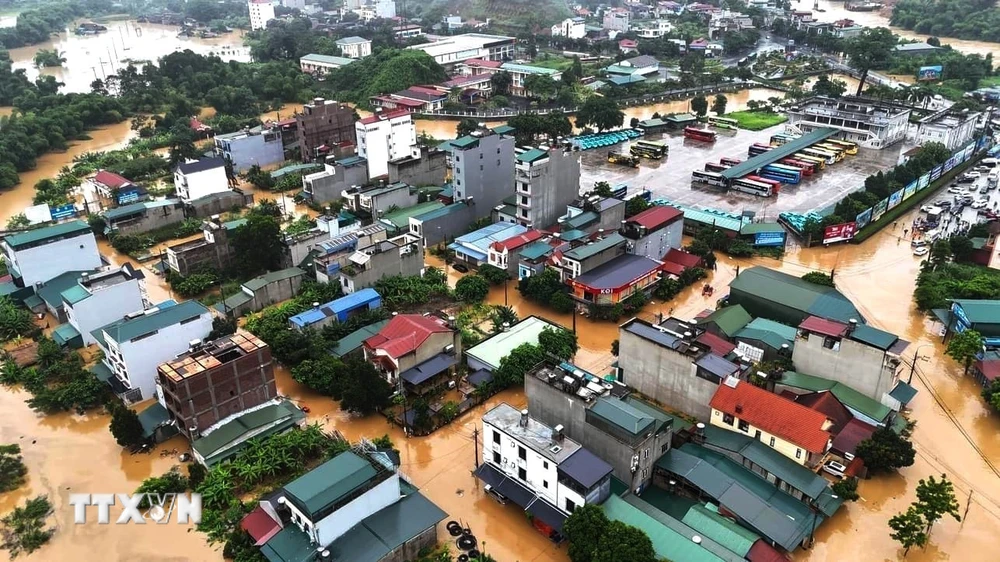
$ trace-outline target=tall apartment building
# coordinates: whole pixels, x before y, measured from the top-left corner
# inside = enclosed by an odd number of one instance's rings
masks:
[[[513,191],[515,140],[512,133],[499,127],[493,130],[481,128],[468,135],[451,142],[452,154],[454,201],[460,201],[467,198],[471,198],[476,209],[476,218],[488,216],[494,207],[501,204],[503,199],[511,195]]]
[[[586,22],[584,18],[580,17],[568,18],[552,26],[550,30],[552,36],[561,36],[570,39],[580,39],[586,36]]]
[[[214,139],[216,155],[229,160],[237,173],[245,172],[255,165],[266,168],[280,164],[284,161],[284,147],[280,128],[268,129],[259,126],[252,129],[246,129],[232,133],[216,135]]]
[[[254,407],[269,403],[277,397],[277,392],[270,349],[266,344],[248,332],[239,332],[208,342],[192,341],[187,351],[157,367],[157,395],[181,434],[193,441],[199,438],[203,432]]]
[[[354,109],[335,100],[327,100],[321,97],[316,97],[309,103],[304,105],[301,113],[296,115],[298,141],[300,146],[301,157],[304,162],[309,162],[324,155],[338,145],[355,142],[354,117]],[[320,150],[325,146],[327,150]]]
[[[525,150],[517,154],[515,166],[515,191],[518,223],[528,228],[545,228],[554,224],[566,212],[566,208],[579,196],[580,168],[580,156],[578,148],[566,146],[549,148],[544,147]]]
[[[265,29],[269,21],[275,19],[275,12],[274,5],[271,0],[248,0],[248,5],[251,28],[251,30],[258,30]]]
[[[404,110],[381,112],[355,122],[356,139],[359,157],[367,159],[369,179],[389,174],[388,161],[409,156],[416,143],[416,130],[409,112]]]
[[[374,7],[375,15],[377,18],[388,19],[396,18],[396,4],[394,0],[374,0]]]
[[[74,220],[47,227],[4,235],[0,244],[8,270],[17,285],[23,287],[33,286],[39,283],[44,283],[60,275],[70,271],[87,271],[101,267],[102,263],[93,231],[85,221]]]

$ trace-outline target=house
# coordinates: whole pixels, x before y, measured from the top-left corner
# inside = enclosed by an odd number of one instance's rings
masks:
[[[228,418],[202,431],[199,438],[194,439],[191,443],[192,458],[207,469],[235,457],[253,440],[263,440],[271,436],[299,429],[306,425],[306,414],[297,406],[288,400],[277,398],[269,402],[262,404]],[[167,410],[157,401],[149,410],[158,407]],[[164,425],[169,428],[176,427],[168,420]]]
[[[580,175],[580,159],[579,148],[571,145],[534,148],[516,151],[515,160],[515,171],[516,219],[518,223],[527,228],[544,228],[554,224],[567,208],[579,195]]]
[[[629,10],[622,8],[611,8],[605,12],[603,19],[603,30],[612,31],[622,33],[628,32],[630,28],[630,14]]]
[[[194,442],[232,418],[264,404],[271,403],[277,396],[271,352],[269,346],[250,333],[241,330],[209,342],[192,341],[188,350],[159,365],[156,370],[158,399],[168,413],[169,419],[188,440]]]
[[[529,65],[506,62],[501,65],[501,70],[510,74],[512,78],[510,89],[510,93],[515,96],[526,97],[534,94],[526,87],[528,77],[533,76],[546,76],[556,81],[561,79],[562,72],[559,70]]]
[[[40,283],[44,283],[57,276],[70,271],[87,271],[99,268],[103,265],[94,234],[89,225],[82,220],[72,220],[67,222],[20,232],[14,231],[3,235],[0,245],[8,271],[16,285],[20,287],[30,287]]]
[[[100,197],[111,200],[115,206],[120,206],[141,201],[148,199],[148,193],[146,189],[117,174],[104,170],[100,170],[91,178],[85,180]]]
[[[502,61],[488,60],[473,58],[456,64],[455,71],[462,76],[490,76],[498,71],[503,63]]]
[[[584,238],[580,244],[562,253],[561,264],[561,276],[563,281],[569,281],[593,270],[627,253],[627,240],[616,231],[606,235],[599,234],[592,239]],[[636,265],[649,265],[644,262],[632,262]]]
[[[393,209],[404,209],[418,204],[418,194],[416,189],[409,185],[401,182],[386,184],[380,180],[377,185],[365,187],[353,187],[346,190],[341,194],[349,209],[356,213],[360,212],[369,214],[375,220],[381,218],[389,211]]]
[[[295,115],[296,123],[296,131],[302,162],[309,162],[324,157],[336,147],[342,145],[353,145],[356,138],[354,108],[336,101],[317,97],[302,107],[302,112]]]
[[[229,180],[226,170],[226,162],[221,158],[203,158],[199,160],[188,160],[177,165],[174,171],[174,185],[177,196],[185,203],[213,194],[230,190]]]
[[[630,242],[630,253],[658,261],[672,249],[677,249],[681,247],[684,222],[683,213],[678,209],[668,206],[655,206],[624,220],[619,233]]]
[[[946,337],[971,329],[977,331],[985,338],[988,347],[996,347],[995,342],[1000,336],[1000,300],[976,299],[952,299],[949,309],[937,309],[933,311],[936,318],[943,323],[946,330]]]
[[[423,34],[421,26],[414,24],[397,25],[393,27],[393,34],[396,39],[406,39],[419,36]]]
[[[65,303],[62,296],[63,292],[71,289],[77,285],[80,278],[85,274],[99,273],[99,269],[82,271],[69,271],[61,274],[43,283],[37,283],[32,287],[28,287],[24,294],[30,295],[24,298],[24,303],[34,314],[42,314],[46,312],[52,315],[58,322],[63,323],[67,321],[65,309]]]
[[[821,97],[815,97],[803,100],[786,109],[789,123],[799,128],[805,135],[820,129],[833,128],[840,132],[838,138],[858,143],[862,147],[877,149],[884,148],[904,139],[909,126],[911,111],[910,107],[880,101],[865,97],[843,96],[836,99]]]
[[[374,178],[388,174],[388,161],[410,155],[412,147],[416,145],[416,131],[409,112],[404,110],[398,110],[387,112],[380,112],[356,122],[355,129],[359,156],[367,160],[369,178]]]
[[[378,224],[374,224],[314,244],[310,251],[317,281],[321,283],[328,283],[334,280],[339,281],[339,273],[341,268],[349,265],[349,257],[360,247],[367,247],[373,244],[387,239],[386,228]]]
[[[505,326],[503,330],[483,340],[465,351],[466,361],[470,371],[484,370],[492,372],[498,369],[503,358],[508,356],[512,351],[521,345],[526,344],[538,345],[539,335],[547,328],[553,330],[562,330],[562,327],[536,316],[529,316],[510,326]]]
[[[440,375],[445,374],[458,362],[461,355],[461,336],[452,327],[449,322],[437,317],[412,314],[396,314],[377,334],[364,341],[364,356],[386,379],[390,384],[417,394],[422,394],[441,381]]]
[[[458,87],[460,101],[464,103],[475,103],[489,98],[492,94],[492,86],[491,75],[487,74],[480,74],[478,75],[460,75],[442,83],[437,88],[443,91],[446,90],[450,92]]]
[[[632,69],[632,75],[636,75],[646,76],[658,73],[659,69],[659,63],[654,57],[646,55],[634,57],[619,62],[617,66]]]
[[[392,235],[403,233],[410,233],[422,238],[422,234],[412,232],[411,218],[423,216],[428,213],[442,209],[447,205],[439,199],[437,200],[431,200],[386,213],[379,218],[377,223],[384,227]]]
[[[60,294],[67,323],[65,327],[80,337],[80,344],[84,347],[98,342],[91,332],[122,317],[130,313],[143,310],[149,306],[145,289],[143,273],[134,269],[130,264],[126,263],[122,268],[80,274],[75,284]],[[57,328],[58,336],[65,336],[67,331]]]
[[[215,135],[214,139],[216,156],[220,157],[230,162],[237,173],[244,173],[255,165],[262,168],[266,168],[282,164],[285,159],[281,130],[265,129],[259,126],[251,129],[246,129],[232,133]]]
[[[155,397],[157,366],[188,350],[192,341],[205,339],[212,330],[212,316],[206,307],[195,301],[187,301],[177,304],[168,302],[143,311],[129,313],[122,318],[94,330],[91,334],[103,353],[101,378],[110,384],[114,392],[127,404]]]
[[[409,217],[409,234],[422,237],[426,246],[437,245],[453,239],[467,231],[469,225],[477,220],[476,206],[470,198]],[[446,201],[448,196],[439,196],[438,201]]]
[[[303,194],[314,202],[321,204],[341,199],[343,192],[355,187],[359,187],[368,183],[368,165],[366,159],[354,156],[336,160],[333,156],[326,158],[323,171],[302,175]]]
[[[105,224],[104,234],[139,234],[172,225],[185,220],[183,203],[178,199],[166,199],[162,200],[137,202],[101,211],[100,216],[104,218]]]
[[[619,228],[625,217],[625,201],[612,197],[602,197],[595,194],[589,194],[577,198],[572,204],[567,206],[566,214],[558,219],[559,228],[564,233],[575,230],[579,231],[585,234],[596,234],[601,235],[605,232],[611,232]]]
[[[448,97],[448,92],[444,92],[431,88],[413,86],[405,90],[386,95],[371,96],[371,103],[374,107],[395,111],[404,111],[412,113],[427,113],[441,110]]]
[[[515,38],[477,33],[470,33],[445,37],[432,42],[410,46],[406,48],[424,51],[439,64],[444,65],[452,65],[470,59],[482,59],[494,61],[503,61],[511,59],[514,54]]]
[[[308,562],[325,553],[332,560],[349,560],[353,562],[393,562],[416,559],[419,553],[433,548],[438,542],[437,525],[448,516],[401,476],[396,465],[385,452],[370,447],[360,450],[345,451],[313,469],[262,500],[240,523],[266,559],[275,562]]]
[[[375,335],[385,327],[389,320],[381,320],[367,325],[343,337],[334,344],[328,351],[331,356],[342,360],[348,357],[356,357],[363,358],[363,345],[365,340]]]
[[[895,46],[894,48],[895,54],[905,56],[925,56],[937,53],[941,51],[943,47],[931,45],[927,43],[913,42],[909,43],[903,43]]]
[[[733,337],[738,347],[739,353],[749,362],[772,361],[781,357],[789,358],[797,336],[797,331],[795,327],[789,326],[763,318],[756,318],[735,333]]]
[[[372,41],[358,36],[352,36],[339,39],[334,43],[341,49],[341,54],[352,59],[359,59],[369,56],[372,52]]]
[[[268,306],[289,300],[298,293],[306,272],[297,266],[260,275],[243,283],[238,292],[217,303],[213,307],[219,314],[229,317],[240,317],[252,312],[257,312]]]
[[[289,318],[289,322],[294,329],[301,331],[308,329],[319,330],[334,322],[345,322],[353,315],[381,307],[381,297],[374,289],[366,288],[295,315]]]
[[[544,241],[537,241],[528,245],[521,249],[517,266],[517,279],[519,280],[542,272],[549,260],[556,250],[554,246],[548,242]]]
[[[319,76],[324,76],[330,72],[355,62],[356,58],[334,56],[317,54],[307,54],[300,58],[300,68],[303,72]]]
[[[654,19],[652,20],[644,20],[636,22],[632,27],[632,31],[636,33],[639,38],[653,39],[660,38],[672,32],[674,28],[672,23],[666,19]]]
[[[798,277],[760,266],[743,269],[731,283],[728,303],[741,305],[752,317],[763,317],[783,323],[797,326],[809,316],[817,316],[840,322],[849,322],[852,318],[863,323],[865,319],[853,304],[836,288],[812,283],[803,280]]]
[[[216,215],[202,224],[203,239],[193,240],[167,247],[166,252],[167,266],[177,274],[184,276],[209,268],[219,271],[226,269],[230,265],[232,258],[232,250],[230,237],[236,229],[244,225],[247,219],[238,219],[233,221],[223,222]]]
[[[447,158],[447,153],[435,147],[419,146],[413,146],[409,155],[388,161],[389,184],[400,182],[416,186],[439,185],[444,183],[448,173]]]
[[[663,263],[661,269],[665,274],[675,278],[680,278],[684,271],[689,269],[703,266],[703,258],[680,249],[672,248],[659,260]]]
[[[508,404],[502,402],[483,415],[483,459],[475,474],[489,488],[525,510],[534,518],[534,525],[545,533],[560,532],[565,519],[578,507],[588,504],[600,504],[610,496],[611,466],[593,453],[565,435],[562,426],[551,427],[531,418],[527,410],[519,411]]]
[[[625,483],[630,491],[638,493],[652,482],[654,462],[670,448],[674,429],[674,418],[662,410],[631,395],[630,389],[619,382],[608,382],[566,363],[556,366],[544,366],[525,377],[525,391],[530,415],[541,422],[552,425],[562,424],[566,435],[578,441],[612,466],[614,476]]]
[[[618,42],[620,52],[627,54],[634,53],[638,52],[638,41],[631,39],[623,39]]]
[[[833,423],[825,414],[744,381],[730,377],[720,385],[709,403],[711,410],[710,424],[728,431],[738,432],[752,437],[800,464],[810,467],[816,466],[830,448],[833,436],[831,430]]]
[[[851,412],[855,418],[870,425],[879,426],[895,426],[896,417],[892,408],[869,397],[863,393],[843,383],[836,381],[792,371],[785,371],[775,383],[774,391],[797,401],[799,396],[824,393],[830,393]]]
[[[366,246],[358,245],[355,251],[341,261],[339,272],[339,281],[345,294],[350,294],[367,287],[372,287],[379,279],[389,276],[413,276],[422,274],[424,250],[422,239],[408,234],[403,234],[392,238],[374,242]]]
[[[490,245],[487,260],[489,264],[500,269],[507,271],[508,275],[513,277],[517,272],[517,267],[519,260],[519,253],[521,249],[536,241],[542,237],[544,233],[538,230],[528,230],[528,231],[512,236],[506,239],[494,242]]]
[[[492,244],[526,234],[529,230],[523,226],[507,223],[495,223],[458,237],[447,247],[455,252],[455,259],[477,267],[488,262]]]
[[[721,308],[702,318],[698,318],[695,322],[699,327],[707,331],[729,340],[735,338],[736,334],[751,322],[752,318],[741,305],[734,305]]]
[[[317,244],[361,229],[361,220],[350,212],[342,208],[336,215],[321,214],[315,218],[316,225],[309,230],[289,234],[285,231],[283,239],[284,249],[282,263],[289,267],[301,267],[307,269],[311,269],[313,259],[319,252],[315,252]]]
[[[568,39],[580,39],[586,36],[585,21],[584,17],[578,17],[568,18],[550,27],[550,32],[553,37],[565,37]]]
[[[662,262],[634,254],[622,254],[597,267],[572,278],[570,282],[571,290],[570,296],[582,303],[596,305],[615,305],[638,293],[648,292],[659,281]]]

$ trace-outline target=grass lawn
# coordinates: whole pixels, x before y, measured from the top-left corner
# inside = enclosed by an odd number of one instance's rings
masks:
[[[787,121],[787,115],[770,112],[764,112],[738,111],[736,112],[726,113],[724,117],[732,118],[737,120],[739,128],[754,131],[759,131],[783,123]]]
[[[573,62],[571,58],[567,58],[562,56],[555,56],[543,54],[539,54],[534,61],[528,64],[532,66],[553,69],[561,71],[565,70],[571,66]]]
[[[990,76],[992,77],[987,77],[980,80],[980,87],[993,87],[1000,86],[1000,76]]]

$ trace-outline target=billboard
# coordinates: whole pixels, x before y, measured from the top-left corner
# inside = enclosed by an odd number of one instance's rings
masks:
[[[944,172],[948,172],[956,166],[958,162],[958,158],[956,156],[952,156],[945,162],[944,167]]]
[[[935,66],[923,66],[918,69],[917,79],[921,81],[929,81],[940,80],[942,75],[943,68],[940,64]]]
[[[972,323],[969,320],[962,306],[956,302],[952,302],[951,311],[954,318],[954,328],[957,333],[960,333],[972,327]]]
[[[881,216],[886,212],[888,204],[888,199],[884,199],[876,204],[873,209],[872,218],[872,222],[878,221]]]
[[[931,170],[931,181],[934,181],[938,179],[942,174],[943,166],[939,165],[937,166]]]
[[[971,145],[964,149],[962,156],[962,162],[966,161],[971,158],[975,150],[975,146]]]
[[[918,190],[922,190],[927,187],[930,183],[930,173],[928,172],[921,176],[918,180]]]
[[[854,237],[856,230],[856,222],[849,222],[828,226],[826,227],[824,231],[823,243],[826,244],[848,240]]]
[[[903,198],[904,189],[901,189],[896,192],[890,195],[888,202],[888,210],[893,208],[902,202]]]
[[[767,246],[783,246],[785,243],[785,231],[780,232],[764,232],[756,233],[754,237],[754,246],[760,247]]]
[[[51,208],[51,215],[53,220],[56,220],[70,217],[75,216],[77,212],[75,206],[72,204],[67,204],[65,205]]]
[[[865,227],[871,222],[873,208],[870,208],[858,214],[856,218],[856,229],[859,230]]]
[[[904,189],[903,199],[905,200],[915,194],[917,189],[917,181],[915,180],[908,185]]]

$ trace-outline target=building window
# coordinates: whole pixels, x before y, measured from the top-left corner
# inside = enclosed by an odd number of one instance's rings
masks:
[[[839,347],[840,341],[838,338],[825,337],[823,343],[823,347],[835,351],[839,351]]]
[[[666,442],[661,445],[661,454],[665,453],[669,448],[669,442]]]
[[[548,485],[548,481],[544,481],[543,479],[543,487],[544,489],[548,489],[549,483]]]
[[[800,449],[796,449],[796,459],[801,459],[802,450]]]
[[[480,171],[483,171],[484,169],[483,165],[480,165]]]
[[[547,461],[543,461],[543,469],[546,469],[546,471],[549,467],[549,465]]]
[[[526,460],[526,449],[523,447],[519,447],[518,451],[518,455],[519,459],[524,460]]]
[[[728,425],[732,426],[734,423],[734,417],[728,413],[724,413],[723,416],[723,422]]]
[[[566,506],[565,510],[570,513],[574,512],[577,506],[576,505],[572,500],[568,499],[566,499]]]
[[[498,465],[502,465],[502,461],[501,454],[498,452],[494,451],[493,454],[493,462]]]
[[[493,436],[493,442],[499,445],[501,441],[499,432],[494,431],[492,434]]]
[[[526,481],[526,469],[522,468],[518,468],[518,478],[523,481]]]
[[[749,423],[743,420],[739,420],[738,425],[739,430],[744,432],[748,432],[749,430]]]

